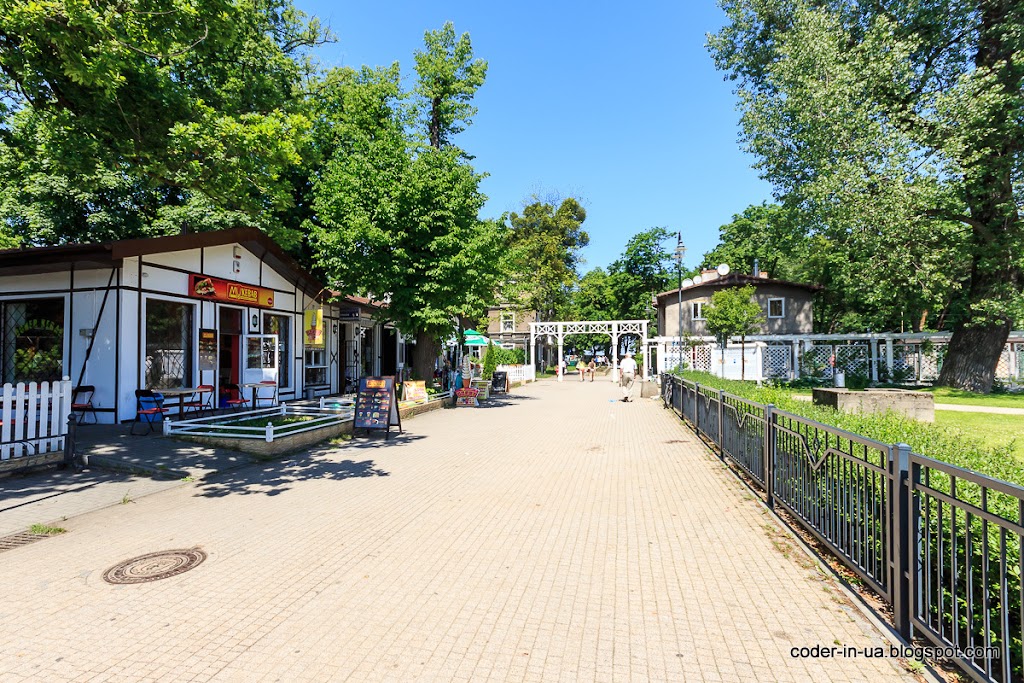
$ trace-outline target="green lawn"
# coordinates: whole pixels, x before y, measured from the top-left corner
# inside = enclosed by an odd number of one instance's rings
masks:
[[[955,411],[935,410],[935,424],[942,427],[958,428],[989,448],[1001,448],[1013,442],[1013,452],[1020,461],[1024,462],[1024,416],[981,413],[971,413]]]
[[[1024,393],[1008,394],[1009,393],[982,394],[944,387],[935,387],[921,390],[934,394],[936,403],[971,405],[994,407],[1009,407],[1024,408]]]
[[[988,395],[944,387],[933,387],[918,390],[933,394],[936,403],[993,407],[1003,407],[1024,408],[1024,392],[1014,394],[1004,393],[988,394]],[[810,396],[813,391],[809,388],[801,388],[786,389],[796,395]]]

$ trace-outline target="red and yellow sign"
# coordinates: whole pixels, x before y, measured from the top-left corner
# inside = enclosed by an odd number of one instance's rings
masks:
[[[274,302],[274,294],[273,290],[258,286],[228,281],[203,275],[191,274],[189,282],[189,295],[203,299],[263,307],[272,307]]]
[[[309,348],[324,348],[324,342],[323,309],[319,308],[312,310],[308,310],[304,312],[304,338],[305,346]]]

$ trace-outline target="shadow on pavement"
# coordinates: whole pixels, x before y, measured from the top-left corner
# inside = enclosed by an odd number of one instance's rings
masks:
[[[38,471],[10,475],[0,478],[0,513],[39,501],[53,498],[89,489],[110,481],[122,481],[130,479],[130,475],[104,472],[93,469],[82,471],[75,471],[71,469]]]
[[[357,461],[350,459],[336,460],[339,456],[344,454],[344,449],[327,449],[319,448],[309,452],[301,453],[283,460],[276,460],[211,475],[199,483],[196,495],[206,497],[221,497],[233,494],[275,496],[290,490],[296,482],[312,479],[319,479],[339,481],[354,478],[389,476],[390,473],[376,466],[372,460]]]

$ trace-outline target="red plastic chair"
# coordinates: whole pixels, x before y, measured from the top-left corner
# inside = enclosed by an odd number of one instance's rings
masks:
[[[89,385],[82,385],[73,389],[71,411],[79,415],[76,419],[78,425],[86,424],[85,420],[87,413],[92,413],[95,425],[98,421],[96,411],[92,403],[92,398],[95,392],[95,386]]]
[[[157,392],[146,389],[135,391],[137,406],[136,417],[132,424],[130,431],[130,435],[136,435],[134,430],[140,421],[147,423],[149,428],[147,434],[156,431],[155,425],[162,423],[162,415],[169,410],[162,407],[163,401],[163,396]]]
[[[213,397],[215,390],[213,385],[199,385],[194,396],[190,400],[183,405],[184,412],[194,412],[201,416],[205,410],[208,414],[212,414],[214,410],[213,401]],[[209,394],[205,401],[202,399],[205,394]]]
[[[230,397],[226,401],[227,405],[233,410],[239,410],[247,406],[250,402],[242,396],[241,390],[237,384],[232,384],[228,383],[223,385],[222,391]],[[230,398],[233,394],[236,398]]]

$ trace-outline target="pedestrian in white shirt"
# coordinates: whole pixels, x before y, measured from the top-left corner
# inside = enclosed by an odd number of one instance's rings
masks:
[[[622,402],[631,402],[631,395],[637,372],[637,363],[633,358],[631,353],[627,352],[619,364],[620,376],[620,385],[623,395]]]

